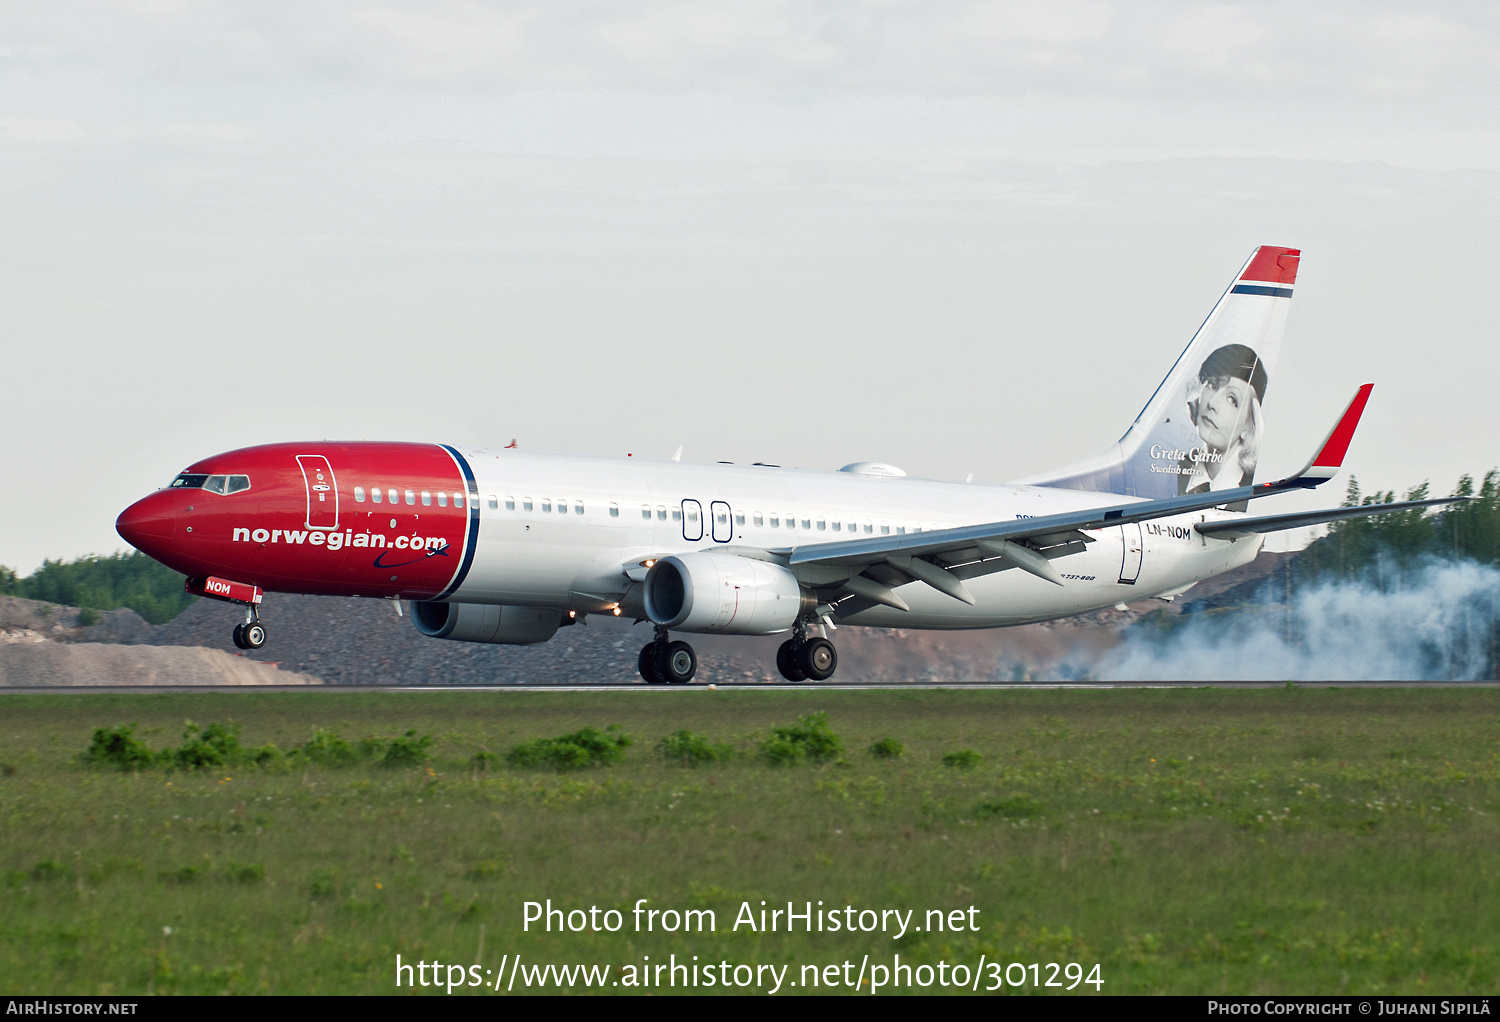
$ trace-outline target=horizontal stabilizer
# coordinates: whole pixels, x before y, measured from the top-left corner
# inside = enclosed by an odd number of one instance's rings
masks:
[[[1202,523],[1195,525],[1195,530],[1204,535],[1238,535],[1261,534],[1339,521],[1468,501],[1469,497],[1446,497],[1431,499],[1347,507],[1317,511]]]

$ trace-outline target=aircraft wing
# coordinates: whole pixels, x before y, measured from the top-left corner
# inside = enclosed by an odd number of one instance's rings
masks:
[[[1373,385],[1363,385],[1310,461],[1296,475],[1274,482],[1156,500],[1146,500],[1042,516],[948,529],[809,545],[782,551],[791,566],[821,566],[852,569],[842,588],[870,601],[904,610],[908,607],[891,589],[918,579],[964,603],[974,603],[962,580],[1015,566],[1061,586],[1064,580],[1048,559],[1080,551],[1092,540],[1081,531],[1124,525],[1197,511],[1322,484],[1337,474]]]
[[[1195,530],[1204,535],[1245,535],[1267,533],[1337,521],[1469,501],[1469,497],[1452,496],[1440,498],[1336,508],[1327,510],[1250,518],[1231,521],[1220,521],[1200,523],[1194,526]]]

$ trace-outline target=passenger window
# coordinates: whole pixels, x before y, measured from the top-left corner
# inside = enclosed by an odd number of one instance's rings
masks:
[[[651,509],[649,505],[641,505],[641,511],[643,519],[648,520],[651,518]]]
[[[493,493],[487,497],[487,503],[490,510],[498,510],[499,505],[498,498]]]
[[[886,535],[890,535],[890,525],[882,523],[880,529],[881,534]]]
[[[383,492],[381,488],[377,487],[372,489],[371,494],[373,503],[382,503],[382,496]]]
[[[834,521],[832,524],[832,531],[841,531],[842,523],[838,521]]]
[[[568,502],[566,498],[557,500],[557,509],[559,514],[568,514]]]
[[[394,504],[399,504],[399,496],[398,491],[394,488],[387,488],[387,498],[389,503]]]
[[[803,519],[801,526],[803,530],[811,530],[811,523],[809,519]]]
[[[410,490],[405,490],[405,503],[408,505],[415,505],[416,500],[414,492]]]
[[[225,493],[226,477],[221,475],[212,475],[207,478],[202,488],[211,492],[221,494]]]
[[[856,522],[848,522],[847,527],[848,531],[852,534],[858,531]]]
[[[667,517],[667,512],[665,507],[661,506],[657,506],[656,513],[657,520],[665,521]]]
[[[774,514],[770,516],[769,523],[772,528],[779,527],[780,523],[779,516]]]
[[[475,492],[471,492],[468,496],[469,504],[469,508],[476,510],[480,509],[480,499],[479,494]]]
[[[446,492],[439,492],[437,495],[437,502],[439,507],[448,507],[448,497]]]
[[[533,511],[533,499],[529,497],[524,497],[522,505],[524,511],[529,512]]]
[[[873,531],[873,523],[866,521],[863,526],[863,530],[865,534],[871,534]]]
[[[505,509],[509,511],[516,511],[516,502],[514,497],[508,494],[505,499]]]
[[[541,502],[541,512],[551,512],[552,507],[550,498],[543,498]]]
[[[756,511],[753,515],[753,524],[757,527],[762,527],[764,524],[764,519],[762,513]]]
[[[743,512],[735,513],[735,524],[740,527],[743,527],[746,523],[746,517]]]
[[[675,522],[680,522],[682,518],[682,511],[680,507],[672,508],[672,520]]]
[[[905,534],[907,529],[903,526],[896,526],[896,534]]]
[[[456,508],[464,508],[464,495],[458,491],[452,494],[453,506]]]
[[[425,506],[430,506],[432,502],[432,497],[430,491],[421,491],[421,503]]]
[[[360,486],[356,486],[354,489],[354,493],[355,501],[361,503],[365,502],[366,498],[366,492],[364,488]]]
[[[574,502],[574,515],[583,515],[585,511],[584,505],[580,502]]]
[[[825,519],[820,517],[816,522],[816,528],[821,531],[826,530],[826,523]]]
[[[609,505],[609,513],[610,517],[619,517],[619,508],[617,503],[611,502]]]
[[[687,513],[688,522],[695,523],[698,521],[698,511],[694,509],[689,509]]]

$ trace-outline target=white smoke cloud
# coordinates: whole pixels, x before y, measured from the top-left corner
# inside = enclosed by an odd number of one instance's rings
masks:
[[[1123,644],[1103,655],[1087,672],[1099,680],[1243,680],[1247,681],[1476,680],[1493,678],[1500,598],[1500,571],[1475,562],[1432,562],[1393,581],[1387,572],[1383,591],[1376,575],[1357,581],[1326,583],[1294,593],[1290,605],[1268,605],[1260,610],[1196,614],[1184,625],[1158,638],[1134,628]]]

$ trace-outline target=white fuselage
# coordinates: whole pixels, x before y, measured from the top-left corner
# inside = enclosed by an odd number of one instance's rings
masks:
[[[1017,485],[993,486],[774,467],[535,454],[509,449],[461,448],[474,473],[481,511],[474,561],[462,585],[447,598],[452,602],[540,606],[641,616],[638,586],[626,572],[646,560],[706,549],[759,554],[850,539],[1006,521],[1131,502],[1115,494]],[[988,628],[1059,618],[1154,596],[1173,595],[1210,576],[1253,560],[1262,545],[1259,535],[1236,540],[1204,537],[1191,528],[1197,522],[1233,517],[1233,513],[1216,510],[1090,532],[1087,549],[1052,561],[1066,583],[1059,586],[1021,570],[1004,570],[966,582],[976,602],[972,607],[919,582],[899,587],[909,612],[878,606],[834,618],[841,624],[938,629]]]

